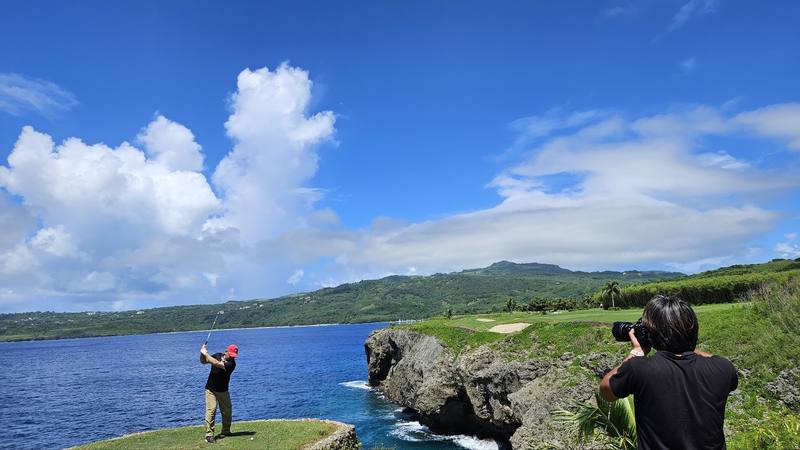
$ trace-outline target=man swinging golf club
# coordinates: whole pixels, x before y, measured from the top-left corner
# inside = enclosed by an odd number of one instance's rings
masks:
[[[205,388],[205,438],[207,443],[215,443],[214,431],[216,410],[218,406],[222,417],[222,428],[220,436],[227,436],[231,434],[232,408],[229,392],[229,385],[230,377],[236,366],[235,359],[238,355],[238,347],[234,344],[228,345],[224,353],[209,354],[207,348],[208,337],[206,341],[200,348],[200,363],[212,365]],[[216,317],[212,329],[216,322]]]

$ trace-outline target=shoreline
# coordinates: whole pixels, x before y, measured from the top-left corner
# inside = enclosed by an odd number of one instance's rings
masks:
[[[140,333],[131,333],[98,335],[90,335],[78,337],[43,337],[24,339],[14,339],[4,340],[0,339],[0,345],[11,343],[62,340],[68,340],[131,336],[157,335],[190,333],[204,333],[209,331],[206,329],[199,329],[195,330],[171,331]],[[303,328],[308,327],[318,327],[348,325],[375,324],[389,324],[391,321],[379,321],[375,322],[358,322],[313,324],[264,326],[248,327],[224,328],[212,330],[215,332],[222,331],[235,331],[259,329]]]

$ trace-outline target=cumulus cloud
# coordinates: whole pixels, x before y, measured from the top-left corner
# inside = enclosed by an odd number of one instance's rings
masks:
[[[12,201],[6,193],[0,190],[0,230],[3,230],[0,234],[0,251],[14,247],[30,233],[35,230],[36,222],[34,218],[28,213],[24,207]]]
[[[231,99],[232,113],[225,125],[228,134],[236,144],[233,149],[220,163],[213,174],[213,181],[223,194],[225,208],[224,215],[213,224],[217,227],[236,226],[243,240],[250,243],[278,235],[302,223],[305,211],[319,198],[315,190],[304,189],[303,186],[317,170],[318,160],[316,151],[319,143],[333,138],[335,117],[330,110],[307,116],[313,85],[306,71],[283,64],[274,71],[263,68],[255,71],[245,70],[239,75],[237,83],[238,89]]]
[[[200,145],[195,142],[193,133],[186,127],[170,120],[160,114],[140,133],[137,139],[142,144],[153,161],[173,171],[193,171],[198,172],[203,169],[203,156]]]
[[[9,167],[0,167],[0,187],[23,198],[25,206],[48,224],[61,225],[80,242],[86,242],[113,229],[122,245],[129,244],[135,246],[155,234],[190,235],[207,220],[208,215],[218,210],[220,205],[203,175],[196,172],[174,170],[157,159],[148,159],[145,153],[125,142],[115,148],[100,144],[89,145],[76,138],[71,138],[58,145],[47,135],[25,126],[8,158]]]
[[[86,255],[79,251],[71,235],[65,231],[63,225],[59,225],[53,228],[41,228],[30,241],[31,247],[52,255],[58,257],[78,257]]]
[[[0,73],[0,110],[13,115],[21,115],[28,112],[33,112],[48,116],[67,111],[78,104],[76,97],[70,92],[50,81],[27,77],[13,73]]]
[[[56,144],[48,134],[24,126],[4,166],[0,166],[0,221],[5,233],[0,238],[0,280],[9,288],[4,298],[40,297],[77,299],[81,308],[103,298],[102,308],[136,305],[137,298],[171,301],[219,300],[222,296],[257,295],[285,281],[291,270],[277,265],[281,255],[255,252],[253,245],[305,224],[328,226],[338,224],[338,216],[329,209],[316,210],[314,204],[321,192],[305,185],[317,168],[317,150],[321,142],[333,140],[334,113],[307,114],[313,87],[306,71],[285,65],[275,69],[244,70],[239,77],[236,91],[231,98],[231,114],[225,126],[235,145],[214,171],[213,182],[221,195],[217,196],[203,173],[204,156],[190,129],[159,114],[139,132],[133,143],[123,142],[116,146],[86,143],[75,137]],[[298,283],[303,275],[293,274],[289,282]],[[260,271],[275,268],[271,279]]]

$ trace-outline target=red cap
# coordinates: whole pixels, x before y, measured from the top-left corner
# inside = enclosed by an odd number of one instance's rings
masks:
[[[232,358],[236,358],[238,355],[238,348],[239,347],[234,344],[230,344],[227,348],[226,350],[228,354],[228,356]]]

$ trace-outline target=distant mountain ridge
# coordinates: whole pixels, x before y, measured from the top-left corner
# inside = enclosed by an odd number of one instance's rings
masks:
[[[499,276],[533,274],[554,275],[572,273],[569,269],[565,269],[553,264],[531,263],[516,263],[504,260],[496,262],[485,268],[463,270],[461,273],[470,274]]]
[[[501,261],[487,267],[427,276],[394,275],[375,280],[364,280],[310,292],[290,294],[279,298],[232,301],[220,304],[163,307],[136,311],[67,313],[39,312],[32,313],[0,314],[0,340],[40,339],[197,330],[207,328],[218,310],[225,311],[217,323],[217,328],[227,328],[334,323],[372,322],[402,319],[421,319],[441,314],[448,309],[457,314],[499,311],[509,298],[522,305],[535,298],[563,298],[575,302],[589,297],[608,281],[614,280],[623,285],[685,277],[683,273],[654,271],[602,272],[578,272],[550,264]]]
[[[492,264],[484,268],[463,270],[459,273],[469,274],[496,276],[521,276],[534,274],[541,275],[584,274],[600,274],[616,276],[627,276],[628,274],[637,276],[650,275],[674,277],[681,277],[686,275],[679,272],[657,271],[642,271],[634,270],[621,272],[615,271],[595,271],[591,272],[579,271],[573,271],[553,264],[533,263],[516,263],[504,260]]]

